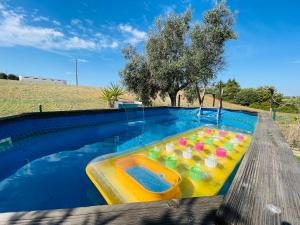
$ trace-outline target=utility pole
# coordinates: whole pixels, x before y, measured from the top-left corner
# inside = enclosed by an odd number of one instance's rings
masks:
[[[77,57],[75,61],[76,67],[76,74],[75,72],[76,78],[76,86],[78,86],[78,60]]]

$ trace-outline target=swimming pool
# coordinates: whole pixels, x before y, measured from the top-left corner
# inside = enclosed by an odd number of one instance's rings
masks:
[[[85,174],[85,168],[89,161],[100,155],[140,147],[160,140],[165,137],[208,124],[223,129],[234,130],[247,133],[254,131],[257,117],[247,113],[222,110],[221,120],[216,120],[214,110],[204,111],[205,116],[201,118],[197,117],[198,109],[170,108],[166,107],[120,111],[112,111],[85,113],[44,114],[14,119],[8,121],[0,122],[0,140],[11,137],[12,147],[0,151],[0,212],[24,211],[63,208],[70,208],[106,204],[105,201]]]

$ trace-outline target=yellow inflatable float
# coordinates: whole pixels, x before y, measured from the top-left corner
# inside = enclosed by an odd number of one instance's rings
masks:
[[[125,152],[104,157],[97,158],[90,162],[86,168],[86,173],[105,199],[108,204],[116,204],[134,202],[140,202],[171,199],[174,198],[184,198],[204,196],[212,196],[218,194],[225,182],[241,159],[251,143],[251,136],[243,134],[206,127],[201,127],[166,139],[153,145],[142,148],[133,152]]]

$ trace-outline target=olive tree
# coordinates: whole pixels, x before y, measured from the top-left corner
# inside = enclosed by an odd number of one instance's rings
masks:
[[[190,27],[191,15],[191,10],[189,9],[181,15],[171,14],[167,16],[165,20],[161,18],[157,18],[154,26],[149,33],[148,40],[146,44],[146,49],[149,69],[154,78],[157,82],[158,87],[160,91],[160,95],[164,97],[164,96],[168,95],[170,98],[172,106],[176,106],[176,97],[178,92],[188,86],[190,81],[187,68],[189,43],[188,42],[188,35]]]
[[[122,50],[124,58],[128,61],[124,68],[120,71],[120,75],[122,79],[123,83],[124,83],[128,90],[134,92],[143,103],[145,105],[151,105],[151,100],[156,97],[158,90],[155,80],[151,75],[150,71],[149,71],[147,62],[146,57],[142,54],[138,54],[133,46],[129,45],[128,47]]]
[[[202,24],[196,22],[190,33],[191,41],[189,71],[191,75],[192,84],[187,87],[197,94],[200,106],[202,104],[206,88],[210,82],[215,78],[217,73],[223,69],[225,64],[224,55],[224,49],[226,41],[237,38],[232,26],[234,23],[234,19],[233,15],[226,5],[224,0],[220,3],[215,5],[213,9],[207,11],[204,15]],[[200,90],[201,86],[204,91],[203,97],[200,96]]]
[[[145,54],[138,54],[133,47],[129,47],[123,50],[123,55],[128,62],[125,67],[120,73],[124,83],[128,88],[139,96],[145,104],[150,104],[152,99],[159,94],[162,98],[169,96],[172,106],[176,106],[176,96],[179,91],[185,89],[186,95],[191,98],[196,94],[198,97],[200,105],[203,101],[200,97],[200,86],[206,87],[209,83],[224,66],[224,45],[227,40],[237,37],[231,27],[234,21],[233,16],[229,9],[225,6],[225,1],[215,5],[213,9],[206,12],[203,17],[203,23],[196,22],[193,26],[191,22],[191,9],[187,9],[181,16],[174,13],[167,15],[164,19],[160,17],[156,19],[154,25],[148,33],[148,37],[145,46]]]

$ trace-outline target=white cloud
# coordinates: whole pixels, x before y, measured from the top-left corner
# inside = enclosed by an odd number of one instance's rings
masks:
[[[99,50],[103,48],[114,48],[118,47],[118,43],[103,36],[99,37],[94,36],[83,38],[78,35],[69,35],[55,28],[36,26],[27,24],[25,19],[27,15],[21,14],[7,8],[0,4],[0,46],[10,47],[17,46],[21,46],[32,47],[47,50],[63,51],[83,49],[86,50]],[[48,17],[35,17],[36,21],[40,21]],[[72,20],[73,23],[81,23],[80,20],[74,19],[76,20]],[[59,21],[51,21],[57,25],[59,25]]]
[[[110,46],[112,48],[117,48],[118,46],[119,45],[117,41],[113,41]]]
[[[59,21],[55,20],[53,20],[52,23],[57,26],[60,26],[61,24]]]
[[[85,22],[90,26],[94,25],[93,24],[93,21],[89,19],[85,19]]]
[[[33,21],[37,22],[44,21],[49,21],[49,18],[44,16],[37,16],[39,17],[35,17],[34,16]]]
[[[80,19],[72,19],[71,21],[71,25],[77,25],[82,23]]]
[[[87,63],[88,61],[88,60],[80,58],[76,60],[78,60],[78,62],[83,63]]]
[[[12,11],[8,11],[4,9],[1,13],[4,19],[0,23],[0,46],[13,46],[17,45],[28,46],[35,46],[42,47],[50,42],[60,38],[63,38],[64,34],[51,28],[47,28],[30,26],[24,25],[22,22],[24,18],[24,15],[16,14]]]
[[[101,43],[104,48],[117,48],[119,45],[117,41],[109,42],[106,41]]]
[[[97,47],[97,43],[93,41],[89,40],[82,39],[76,36],[69,38],[62,41],[61,43],[64,44],[65,49],[69,50],[70,49],[96,49]]]
[[[147,35],[146,32],[142,31],[137,30],[139,29],[134,28],[130,25],[126,24],[120,24],[119,27],[120,31],[129,35],[129,36],[126,41],[132,44],[136,44],[145,40]]]

